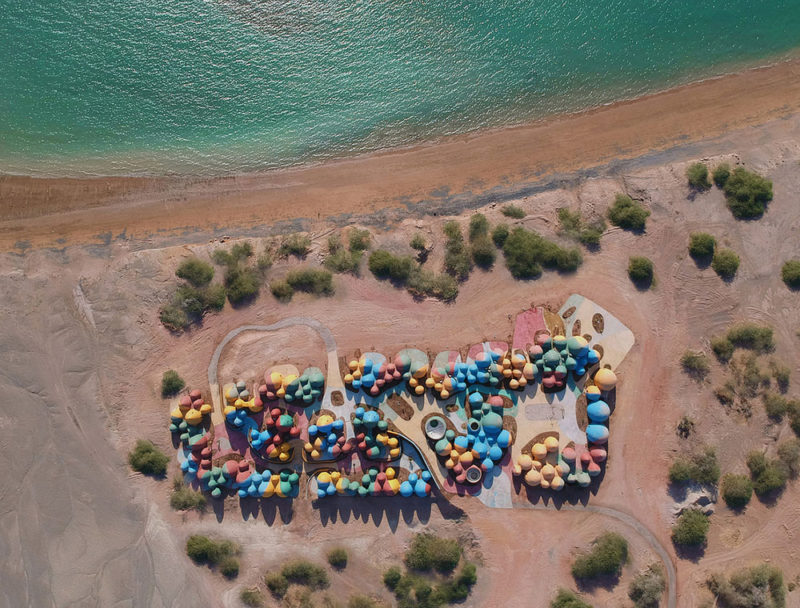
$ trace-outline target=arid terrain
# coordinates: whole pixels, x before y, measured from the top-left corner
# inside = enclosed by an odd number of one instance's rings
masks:
[[[301,210],[276,225],[263,213],[248,226],[219,217],[205,224],[135,236],[121,222],[104,238],[105,222],[60,233],[67,216],[6,221],[1,235],[9,251],[0,256],[0,389],[0,455],[5,465],[0,481],[0,606],[238,606],[238,589],[259,580],[264,571],[292,554],[322,558],[334,543],[348,548],[362,589],[389,598],[379,574],[398,560],[411,534],[424,528],[461,538],[481,567],[468,606],[545,606],[559,586],[576,588],[568,570],[573,556],[603,530],[618,530],[630,540],[632,556],[616,586],[587,589],[586,598],[596,606],[626,606],[628,582],[637,571],[657,559],[649,543],[629,527],[598,513],[557,508],[559,501],[540,500],[552,510],[494,510],[469,499],[380,499],[319,505],[308,500],[264,500],[262,510],[244,515],[233,497],[202,515],[177,513],[169,508],[170,483],[130,473],[124,457],[136,439],[147,438],[174,455],[167,426],[170,403],[158,391],[164,369],[177,369],[190,386],[207,391],[207,366],[217,343],[232,329],[245,324],[269,324],[291,315],[325,319],[342,353],[368,349],[391,353],[412,346],[436,352],[480,339],[509,339],[514,315],[533,304],[557,308],[572,292],[588,296],[632,328],[637,342],[617,372],[620,378],[605,477],[588,503],[633,514],[668,551],[677,571],[678,606],[691,608],[708,599],[706,575],[764,559],[783,568],[787,583],[799,576],[797,536],[800,532],[800,485],[793,481],[773,505],[756,499],[739,515],[717,502],[706,549],[690,559],[677,555],[670,539],[674,499],[668,491],[667,470],[677,451],[702,443],[716,446],[722,471],[745,472],[744,454],[792,435],[789,427],[769,421],[759,402],[748,420],[725,411],[711,392],[724,373],[715,361],[708,381],[698,384],[681,371],[678,359],[687,348],[709,350],[709,339],[739,319],[765,322],[775,329],[777,357],[791,366],[793,395],[800,384],[799,296],[780,281],[782,262],[800,256],[800,116],[792,113],[758,126],[747,125],[721,135],[613,162],[608,158],[589,172],[573,167],[530,187],[527,195],[503,198],[527,211],[522,221],[502,217],[499,204],[468,194],[449,195],[404,209],[351,208],[339,215],[333,202],[318,219]],[[652,213],[642,235],[610,227],[596,252],[584,251],[584,264],[572,275],[547,271],[536,281],[515,281],[499,257],[492,271],[473,270],[454,303],[414,299],[406,292],[376,280],[364,266],[360,276],[334,275],[335,295],[321,299],[299,293],[288,305],[277,301],[265,286],[254,304],[206,316],[201,326],[175,336],[159,323],[158,310],[175,288],[174,268],[193,252],[203,257],[221,244],[215,233],[250,240],[257,252],[295,229],[310,233],[314,245],[306,263],[318,263],[328,235],[350,224],[370,229],[375,244],[403,253],[413,232],[421,231],[435,246],[426,265],[440,271],[443,254],[442,223],[453,216],[465,225],[472,211],[483,211],[491,223],[516,223],[557,239],[557,208],[580,209],[585,215],[602,214],[619,191],[641,201]],[[686,165],[694,161],[742,163],[774,181],[774,198],[762,220],[735,221],[718,188],[692,196],[685,180]],[[323,343],[311,331],[293,329],[264,341],[236,343],[222,359],[220,372],[226,376],[279,363],[325,366]],[[234,583],[191,563],[182,549],[187,536],[195,532],[225,535],[243,544],[242,572]],[[736,279],[724,283],[711,268],[699,268],[686,252],[690,231],[707,230],[742,257]],[[651,291],[638,291],[625,273],[629,255],[644,255],[654,260],[656,281]],[[687,443],[676,437],[675,426],[684,413],[696,420],[696,431]],[[333,586],[343,599],[355,580],[344,571]],[[280,259],[267,274],[267,282],[298,262]],[[159,212],[166,215],[181,203],[170,195]],[[793,591],[787,605],[800,605],[800,591]],[[42,235],[41,225],[53,230],[52,240]],[[26,244],[25,223],[36,236]]]

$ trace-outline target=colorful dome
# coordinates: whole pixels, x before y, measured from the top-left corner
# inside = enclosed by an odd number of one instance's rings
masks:
[[[610,417],[610,409],[608,405],[605,401],[600,400],[588,403],[587,410],[587,414],[590,420],[597,422],[604,422]]]
[[[544,441],[545,448],[549,452],[553,452],[557,450],[559,445],[558,439],[554,436],[548,436]]]
[[[594,384],[603,391],[609,391],[614,389],[618,379],[612,370],[606,368],[602,368],[597,371],[594,377]]]

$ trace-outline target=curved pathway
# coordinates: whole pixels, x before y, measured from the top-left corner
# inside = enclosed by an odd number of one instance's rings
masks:
[[[677,577],[675,567],[666,549],[649,529],[631,514],[609,507],[598,505],[573,505],[565,503],[559,507],[538,504],[528,507],[534,510],[545,511],[586,511],[613,518],[632,529],[648,542],[664,564],[667,578],[667,608],[677,608]],[[316,319],[309,317],[290,317],[269,325],[244,325],[233,330],[226,335],[215,350],[208,368],[208,380],[211,387],[212,396],[215,400],[220,399],[218,380],[218,365],[223,351],[229,342],[245,331],[273,331],[299,325],[308,327],[316,331],[323,340],[329,359],[329,364],[332,360],[338,369],[335,340],[330,330]],[[333,370],[328,369],[329,379]],[[219,407],[215,407],[215,411],[220,411]]]

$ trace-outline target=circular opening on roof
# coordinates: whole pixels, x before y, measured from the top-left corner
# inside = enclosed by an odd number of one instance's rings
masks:
[[[446,426],[443,419],[439,417],[431,417],[425,424],[425,433],[428,438],[435,441],[444,437],[446,430]]]
[[[465,477],[467,482],[471,484],[476,484],[481,480],[483,473],[482,469],[476,466],[472,466],[467,469]]]
[[[469,421],[468,426],[470,431],[477,432],[480,428],[480,423],[476,420],[472,419],[474,420]]]

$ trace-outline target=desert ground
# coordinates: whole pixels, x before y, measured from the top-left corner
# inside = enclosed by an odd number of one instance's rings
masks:
[[[635,155],[619,154],[581,172],[566,166],[536,182],[532,166],[525,191],[501,197],[525,209],[526,218],[511,221],[557,239],[556,209],[567,207],[601,215],[619,191],[640,200],[652,213],[642,235],[610,227],[575,274],[545,273],[536,281],[515,281],[499,258],[492,271],[473,270],[454,303],[419,300],[362,270],[361,276],[335,275],[336,294],[325,299],[299,294],[288,304],[279,303],[266,288],[252,305],[206,316],[201,326],[175,336],[158,323],[158,310],[176,287],[175,268],[182,259],[246,237],[258,252],[285,233],[302,230],[313,237],[308,263],[319,261],[328,235],[351,224],[369,229],[376,244],[403,253],[413,232],[422,231],[436,245],[426,265],[439,270],[442,262],[442,223],[454,217],[465,225],[472,211],[484,212],[491,223],[507,222],[493,198],[468,194],[461,184],[424,203],[381,210],[379,203],[336,210],[335,197],[317,218],[302,206],[284,215],[252,209],[226,223],[223,207],[209,222],[182,206],[176,191],[150,193],[148,212],[182,217],[162,232],[131,229],[106,208],[3,220],[1,233],[7,252],[0,255],[0,389],[0,455],[6,465],[0,479],[1,606],[238,606],[238,590],[290,555],[320,557],[334,543],[348,547],[363,590],[389,598],[378,577],[385,567],[397,562],[412,533],[424,529],[460,537],[480,568],[469,606],[545,606],[559,586],[576,588],[568,570],[573,556],[603,530],[618,530],[629,539],[633,556],[617,585],[584,590],[593,606],[625,606],[627,585],[636,572],[657,559],[649,542],[628,527],[595,511],[558,509],[559,500],[540,499],[550,510],[495,510],[469,499],[337,501],[323,506],[307,500],[265,500],[261,508],[244,514],[234,498],[202,514],[173,512],[168,505],[170,483],[130,473],[124,457],[137,438],[149,438],[171,455],[175,454],[167,427],[170,403],[159,395],[162,371],[176,368],[191,386],[207,391],[206,367],[217,344],[230,330],[245,324],[270,324],[292,315],[324,319],[343,353],[369,349],[389,353],[412,346],[436,352],[482,339],[508,339],[515,314],[535,304],[557,308],[572,293],[584,294],[631,327],[637,342],[621,366],[606,475],[587,503],[633,514],[667,550],[677,572],[678,606],[695,607],[709,597],[703,584],[707,575],[764,559],[782,567],[788,582],[800,575],[797,559],[800,488],[793,481],[773,505],[754,500],[742,515],[717,502],[706,550],[690,558],[677,555],[669,537],[675,498],[668,492],[667,468],[678,451],[700,442],[716,446],[723,472],[744,472],[744,454],[792,435],[787,426],[771,422],[758,404],[747,421],[724,410],[710,390],[724,373],[714,362],[710,381],[699,384],[682,373],[678,361],[686,348],[708,350],[709,339],[738,319],[768,323],[776,330],[777,357],[791,365],[793,382],[800,382],[797,296],[780,281],[782,262],[799,257],[800,117],[785,106],[753,115],[725,134],[683,143],[671,138]],[[762,220],[734,220],[719,189],[692,196],[683,177],[687,164],[694,161],[742,163],[773,180],[775,196]],[[315,335],[295,328],[266,342],[238,342],[221,361],[221,376],[238,373],[279,363],[325,365],[324,350]],[[186,537],[195,532],[223,535],[243,544],[242,572],[234,583],[191,563],[182,550]],[[687,252],[688,234],[708,230],[742,259],[736,279],[725,283],[709,268],[698,268]],[[655,261],[656,285],[640,292],[626,276],[627,257],[639,254]],[[694,417],[698,430],[688,444],[676,437],[675,424],[684,413]],[[344,572],[333,586],[343,599],[355,581]],[[296,260],[278,260],[266,278],[280,277]],[[789,605],[800,604],[797,590],[788,596]]]

